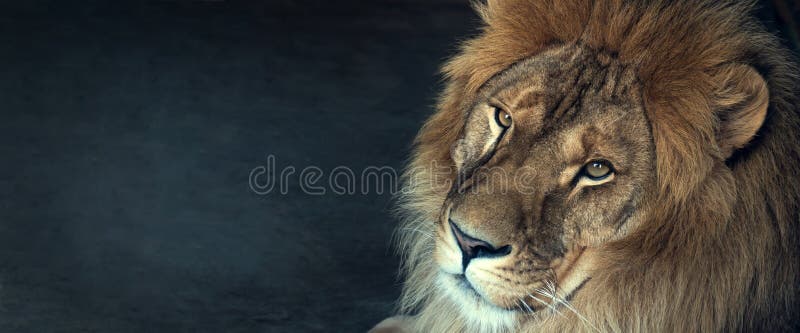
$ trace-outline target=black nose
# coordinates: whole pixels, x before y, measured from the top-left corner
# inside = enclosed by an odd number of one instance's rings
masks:
[[[511,252],[511,246],[507,245],[497,248],[485,241],[472,237],[461,231],[457,225],[451,220],[449,222],[451,229],[462,252],[462,267],[465,271],[471,259],[479,258],[501,257],[507,255]]]

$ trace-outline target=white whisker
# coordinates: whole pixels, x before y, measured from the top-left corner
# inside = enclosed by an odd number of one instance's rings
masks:
[[[563,314],[562,314],[552,305],[548,303],[547,303],[540,299],[536,297],[531,294],[528,294],[528,296],[546,306],[556,313],[566,318]]]
[[[536,291],[545,296],[550,297],[555,301],[559,303],[576,315],[582,322],[598,332],[601,332],[597,327],[592,324],[582,315],[567,301],[562,297],[558,294],[556,286],[549,280],[545,282],[552,291],[552,294],[548,294],[540,289]]]
[[[524,301],[525,300],[520,300],[524,307],[527,309],[528,313],[532,314],[534,313],[533,309],[529,308],[531,307],[527,305]]]

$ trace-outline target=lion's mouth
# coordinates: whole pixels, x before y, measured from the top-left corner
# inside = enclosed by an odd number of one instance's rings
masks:
[[[483,296],[478,293],[478,292],[469,281],[464,274],[450,274],[453,278],[457,287],[465,293],[478,298],[483,299]]]
[[[502,309],[490,301],[476,289],[464,274],[458,274],[446,273],[442,273],[444,279],[450,287],[449,289],[454,290],[459,295],[458,299],[461,302],[479,303]]]
[[[463,297],[462,302],[477,302],[501,310],[516,312],[526,312],[524,308],[516,307],[507,308],[505,307],[499,306],[490,301],[478,291],[464,274],[455,274],[445,273],[453,285]],[[536,311],[536,309],[530,306],[528,312]]]
[[[444,283],[459,303],[469,303],[480,304],[507,311],[528,313],[541,311],[549,308],[555,311],[573,298],[589,279],[581,275],[577,266],[585,251],[586,247],[578,247],[563,257],[558,263],[554,262],[552,268],[555,274],[552,280],[542,280],[542,287],[538,289],[542,294],[535,291],[528,293],[534,296],[521,295],[515,299],[519,302],[511,304],[515,296],[499,296],[503,305],[496,304],[490,296],[482,294],[479,286],[475,286],[465,274],[461,273],[441,272]]]

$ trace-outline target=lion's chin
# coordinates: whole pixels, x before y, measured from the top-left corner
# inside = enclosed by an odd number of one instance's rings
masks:
[[[462,316],[468,324],[470,331],[507,331],[511,330],[516,322],[518,313],[514,310],[505,309],[494,304],[476,290],[466,278],[464,275],[441,272],[438,278],[438,286],[450,299],[459,310]]]
[[[461,304],[475,304],[481,307],[495,307],[500,310],[507,310],[494,304],[478,291],[463,274],[454,274],[442,272],[440,275],[440,283],[453,300]]]

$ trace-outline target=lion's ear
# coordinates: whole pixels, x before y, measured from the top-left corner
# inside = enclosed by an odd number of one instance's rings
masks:
[[[750,66],[738,64],[733,64],[722,67],[715,77],[719,84],[713,96],[713,104],[718,121],[716,140],[721,152],[726,159],[737,149],[744,147],[756,134],[764,122],[769,104],[769,95],[766,82],[758,72]]]

